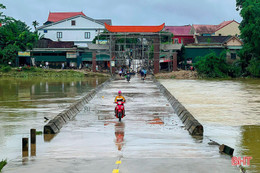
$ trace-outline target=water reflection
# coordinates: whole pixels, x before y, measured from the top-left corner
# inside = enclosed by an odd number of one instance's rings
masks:
[[[116,138],[115,143],[119,151],[121,151],[124,145],[124,137],[125,123],[121,122],[119,122],[115,124],[115,134]]]
[[[44,122],[44,117],[51,119],[71,103],[85,95],[87,92],[96,87],[96,83],[100,84],[106,80],[106,78],[99,78],[97,81],[96,78],[0,78],[0,152],[0,160],[5,158],[12,159],[20,155],[21,143],[21,138],[28,135],[28,131],[31,127],[41,131],[46,122]],[[48,137],[44,137],[45,141],[49,141],[54,137]]]
[[[239,154],[240,154],[241,158],[243,156],[251,156],[253,159],[249,162],[251,162],[251,166],[246,169],[248,169],[253,172],[255,169],[255,172],[259,172],[260,170],[260,126],[242,126],[241,129],[241,134],[242,132],[241,139],[241,145],[240,147],[242,148]]]

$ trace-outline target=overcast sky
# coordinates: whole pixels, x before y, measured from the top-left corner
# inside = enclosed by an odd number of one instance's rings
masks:
[[[232,20],[234,19],[240,23],[242,19],[236,9],[236,0],[0,0],[7,8],[7,9],[3,11],[5,15],[10,16],[25,22],[32,27],[32,21],[37,20],[41,25],[47,21],[49,12],[78,12],[83,11],[88,16],[95,19],[100,19],[107,18],[112,19],[112,25],[159,25],[163,23],[167,25],[207,24],[218,24],[226,20]]]

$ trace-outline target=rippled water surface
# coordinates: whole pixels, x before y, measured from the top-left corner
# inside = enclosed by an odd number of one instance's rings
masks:
[[[43,127],[46,123],[44,117],[51,119],[69,105],[69,104],[85,95],[87,92],[106,80],[106,78],[69,78],[49,79],[29,78],[31,79],[4,78],[0,78],[0,160],[8,158],[8,160],[16,158],[21,155],[21,143],[22,137],[29,137],[29,132],[31,128],[36,128],[38,132],[43,130]],[[40,136],[36,138],[42,137]]]
[[[235,149],[234,156],[250,156],[254,158],[251,161],[251,166],[246,168],[251,172],[260,172],[260,80],[241,80],[227,81],[205,80],[159,80],[179,101],[183,103],[186,108],[202,123],[205,129],[204,131],[205,137],[212,139],[222,144],[226,144]]]

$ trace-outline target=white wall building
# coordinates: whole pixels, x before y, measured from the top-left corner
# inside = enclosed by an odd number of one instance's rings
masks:
[[[99,34],[97,33],[103,32],[105,29],[104,23],[111,24],[111,20],[107,19],[102,20],[98,20],[87,17],[84,13],[80,12],[78,13],[50,13],[48,19],[48,21],[42,26],[37,28],[38,32],[42,35],[44,35],[44,38],[48,38],[54,41],[73,41],[75,45],[79,46],[80,47],[87,47],[87,43],[91,43],[94,38]]]

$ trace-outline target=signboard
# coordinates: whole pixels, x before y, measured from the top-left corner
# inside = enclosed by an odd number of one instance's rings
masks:
[[[96,44],[107,44],[108,42],[108,40],[96,40]]]
[[[19,51],[18,54],[19,57],[30,57],[30,52],[23,52]]]
[[[161,58],[160,61],[160,63],[167,62],[171,62],[171,59],[167,58]]]
[[[115,61],[111,61],[111,66],[114,67],[115,67]]]
[[[66,54],[66,58],[77,58],[77,53],[75,52],[67,52]]]

